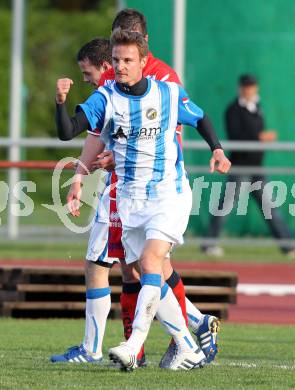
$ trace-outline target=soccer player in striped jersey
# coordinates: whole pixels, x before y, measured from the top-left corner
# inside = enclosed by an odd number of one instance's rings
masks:
[[[103,199],[99,204],[90,238],[86,259],[91,260],[86,262],[86,277],[87,295],[92,297],[86,299],[86,314],[85,335],[83,345],[62,355],[56,355],[52,357],[52,361],[67,361],[74,355],[86,357],[86,361],[99,360],[102,355],[101,350],[104,328],[110,306],[109,286],[108,281],[109,269],[115,262],[116,256],[122,259],[121,263],[123,274],[123,291],[121,295],[121,302],[125,337],[128,338],[131,333],[131,327],[134,316],[137,297],[141,286],[137,279],[138,275],[132,267],[125,265],[123,260],[124,254],[121,242],[121,225],[116,206],[116,189],[114,185],[117,176],[113,173],[110,180],[112,184],[110,192],[106,190]],[[169,260],[166,260],[164,270],[165,278],[177,298],[185,318],[187,313],[190,325],[209,361],[213,360],[217,352],[216,339],[216,330],[218,323],[215,317],[204,315],[185,297],[183,284],[179,276],[173,269]],[[115,77],[110,64],[107,44],[107,40],[95,39],[82,47],[78,54],[78,62],[84,76],[84,80],[95,86]],[[143,70],[144,75],[158,79],[179,82],[177,75],[170,67],[155,57],[149,51],[146,64]],[[128,9],[120,12],[114,20],[113,28],[120,26],[137,30],[147,38],[146,24],[144,16],[135,10]],[[69,140],[86,129],[81,125],[79,114],[72,121],[74,125],[69,128],[58,126],[60,139]],[[163,368],[169,365],[175,351],[176,345],[171,343],[160,364]],[[108,152],[103,152],[94,166],[99,167],[107,167],[106,159],[110,164]],[[205,117],[197,123],[200,130],[208,125],[208,121]],[[57,115],[63,115],[65,108],[63,104],[58,104],[57,109]],[[138,361],[144,364],[144,352],[143,347],[138,356]],[[100,326],[99,343],[94,343],[97,338],[97,328],[93,320]],[[106,214],[103,209],[109,210],[110,220],[106,220]],[[181,144],[180,126],[177,130],[178,134],[178,140]],[[100,296],[95,297],[91,295],[92,291]],[[108,251],[104,250],[108,241]],[[66,88],[66,93],[70,90]],[[101,72],[106,69],[105,73]]]
[[[219,328],[219,322],[216,317],[202,314],[185,296],[184,286],[179,274],[173,268],[168,258],[164,266],[164,276],[168,284],[172,289],[180,305],[184,317],[191,327],[207,357],[208,362],[213,361],[217,352],[217,332]],[[147,25],[144,15],[133,9],[124,9],[118,13],[112,24],[112,31],[116,28],[121,28],[124,30],[136,31],[142,34],[148,42]],[[175,71],[162,61],[154,57],[149,50],[146,66],[142,69],[144,77],[151,77],[157,80],[166,81],[173,81],[180,85],[180,81]],[[121,303],[124,323],[128,325],[133,321],[136,302],[140,287],[139,283],[123,283],[123,291],[121,295]],[[120,250],[121,242],[121,229],[117,227],[112,227],[113,222],[111,216],[117,215],[116,196],[116,188],[113,184],[110,193],[110,234],[109,236],[110,246]],[[160,366],[164,368],[168,365],[175,352],[176,345],[171,343],[168,348],[161,361]],[[114,69],[110,68],[106,72],[102,74],[99,85],[103,85],[110,80],[114,80],[115,76]],[[199,131],[205,131],[213,128],[207,115],[199,121],[198,126]],[[176,129],[178,143],[182,145],[181,126]],[[111,179],[112,184],[116,183],[117,178],[113,171]],[[129,338],[130,328],[125,326],[125,336]],[[102,164],[99,160],[97,164]]]
[[[137,302],[136,313],[131,336],[126,343],[110,350],[111,359],[118,362],[126,369],[136,368],[136,357],[146,337],[152,320],[156,312],[158,317],[177,343],[177,352],[169,368],[174,369],[190,369],[202,366],[206,360],[204,354],[198,347],[190,335],[176,299],[167,284],[161,285],[161,278],[163,274],[163,262],[172,244],[182,244],[182,235],[186,227],[191,207],[191,193],[184,170],[181,149],[176,139],[176,127],[178,123],[195,125],[203,116],[203,111],[189,101],[187,95],[177,84],[156,82],[142,77],[142,71],[147,59],[147,44],[141,34],[119,30],[113,33],[113,64],[116,75],[116,82],[109,83],[106,87],[101,88],[79,107],[86,117],[90,133],[87,137],[81,158],[82,163],[89,167],[98,152],[102,152],[107,142],[115,153],[116,171],[119,180],[117,185],[119,196],[118,207],[123,226],[123,239],[127,263],[132,263],[140,259],[142,285]],[[213,131],[203,135],[213,151],[213,156],[210,162],[212,172],[218,162],[217,170],[224,173],[228,171],[230,163],[225,156]],[[77,169],[77,179],[71,188],[68,198],[69,207],[72,214],[78,217],[79,211],[75,200],[79,200],[81,192],[81,175],[86,173],[80,165]]]

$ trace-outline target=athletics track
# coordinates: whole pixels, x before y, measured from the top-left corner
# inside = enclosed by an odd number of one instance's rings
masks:
[[[182,262],[180,263],[175,263],[177,270],[190,269],[230,271],[236,272],[238,276],[238,299],[236,305],[230,305],[228,322],[249,323],[290,324],[295,324],[295,264],[252,264],[222,263],[208,263]],[[60,266],[83,267],[83,262],[79,261],[51,260],[43,260],[0,260],[0,265],[36,266],[45,267],[51,266],[56,267]]]

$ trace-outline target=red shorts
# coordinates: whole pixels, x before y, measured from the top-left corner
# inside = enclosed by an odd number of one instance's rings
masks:
[[[122,235],[122,226],[117,209],[116,196],[116,189],[117,177],[114,171],[111,176],[110,204],[109,213],[109,228],[108,251],[108,256],[116,258],[125,258],[125,254],[123,246],[121,241]]]

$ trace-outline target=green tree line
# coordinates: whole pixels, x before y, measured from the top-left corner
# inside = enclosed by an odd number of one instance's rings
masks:
[[[23,132],[26,137],[56,137],[54,118],[55,106],[54,98],[56,78],[68,76],[74,80],[74,85],[71,91],[68,102],[70,112],[74,109],[75,105],[85,99],[91,91],[90,85],[84,85],[81,74],[76,62],[76,53],[82,45],[96,36],[109,37],[111,25],[116,11],[115,0],[100,0],[93,9],[85,11],[61,9],[53,6],[49,0],[28,0],[26,4],[24,36],[24,84],[22,88],[24,101],[23,124]],[[12,17],[11,2],[1,1],[0,8],[1,41],[0,58],[0,137],[8,136],[9,118],[9,91],[11,60],[11,43]],[[28,149],[24,156],[28,159],[58,159],[65,156],[65,150],[44,149]],[[78,151],[67,151],[67,155],[77,155]],[[0,152],[2,160],[6,155],[2,148]]]

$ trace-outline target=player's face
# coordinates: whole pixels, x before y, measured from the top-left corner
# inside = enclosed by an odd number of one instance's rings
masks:
[[[115,80],[120,83],[124,83],[131,86],[135,84],[142,79],[142,73],[143,69],[146,64],[146,57],[140,58],[139,52],[137,46],[132,44],[133,45],[122,45],[114,46],[112,52],[112,60],[113,68],[115,72]]]
[[[86,58],[85,60],[77,62],[83,75],[83,81],[92,85],[96,88],[98,87],[100,78],[101,78],[102,73],[104,73],[105,69],[103,66],[99,67],[99,68],[90,63],[88,59]]]
[[[247,101],[253,101],[253,99],[255,99],[258,93],[258,86],[256,85],[249,85],[251,86],[246,86],[240,87],[240,96],[241,96]]]

